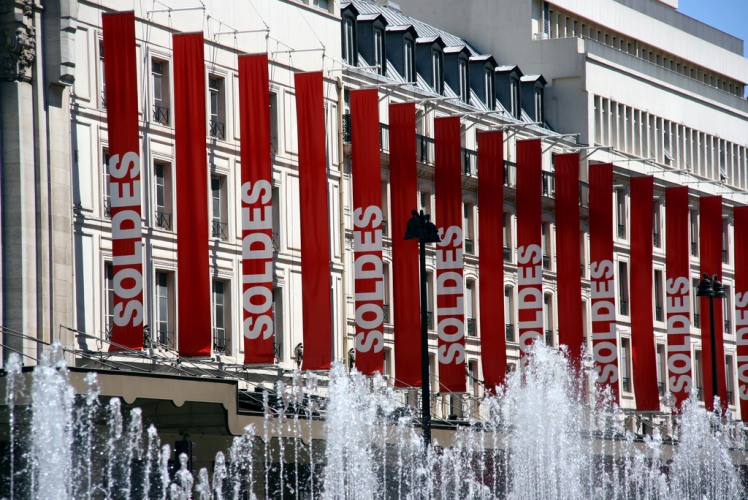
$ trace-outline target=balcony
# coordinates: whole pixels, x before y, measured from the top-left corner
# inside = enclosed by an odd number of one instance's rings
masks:
[[[383,307],[383,322],[386,324],[391,324],[390,311],[390,307],[388,304],[384,304]]]
[[[546,346],[553,347],[554,343],[552,342],[554,341],[553,334],[553,330],[545,330],[544,334],[544,338]]]
[[[552,172],[542,171],[541,174],[542,196],[548,197],[552,198],[555,197],[555,176]]]
[[[631,383],[630,378],[626,377],[621,378],[622,384],[622,388],[624,392],[631,392]]]
[[[514,324],[505,324],[505,333],[506,341],[511,342],[515,342],[514,328]]]
[[[619,302],[619,313],[622,315],[627,316],[628,314],[628,307],[627,300],[622,298]]]
[[[169,108],[159,105],[153,105],[153,119],[154,121],[163,125],[168,125],[169,121]]]
[[[660,233],[658,232],[653,232],[653,243],[654,247],[658,247],[658,249],[661,245]]]
[[[516,184],[516,163],[508,161],[505,161],[503,168],[503,186],[515,188]]]
[[[417,161],[424,164],[432,164],[434,156],[434,139],[428,137],[423,135],[417,134],[416,137],[417,145],[416,143]]]
[[[213,328],[213,353],[226,353],[227,345],[226,330],[223,328]]]
[[[225,124],[222,122],[211,120],[209,130],[210,136],[221,140],[225,139]]]
[[[511,250],[509,247],[505,246],[503,248],[503,257],[504,261],[510,262],[511,260]]]
[[[461,148],[461,154],[463,170],[464,174],[470,176],[477,176],[478,173],[477,168],[478,167],[477,162],[477,152],[466,148]]]
[[[661,323],[664,319],[663,308],[662,306],[656,306],[655,309],[655,320]]]
[[[625,238],[626,231],[625,230],[625,226],[622,224],[618,224],[617,227],[617,234],[619,239],[621,239]]]
[[[222,222],[219,220],[213,220],[211,226],[211,234],[213,238],[219,238],[222,240],[227,240],[228,238],[227,223]]]
[[[474,255],[474,240],[469,238],[465,238],[464,241],[464,249],[466,254]]]
[[[155,226],[167,230],[172,230],[172,214],[169,213],[162,210],[157,210],[155,213],[154,222]]]
[[[467,324],[467,335],[471,337],[473,337],[477,335],[476,319],[474,318],[467,318],[466,322]]]

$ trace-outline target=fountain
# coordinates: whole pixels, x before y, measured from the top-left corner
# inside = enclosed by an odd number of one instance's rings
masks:
[[[447,448],[435,443],[425,455],[416,417],[402,407],[400,396],[381,379],[370,379],[337,365],[331,370],[324,424],[324,449],[314,449],[311,423],[321,411],[318,400],[305,397],[318,383],[314,375],[295,373],[290,384],[276,386],[277,402],[265,395],[263,427],[250,426],[223,451],[216,453],[211,470],[203,467],[193,476],[186,454],[176,460],[169,444],[162,443],[156,427],[143,425],[143,413],[136,407],[125,413],[119,398],[101,399],[95,371],[86,375],[87,392],[76,397],[59,347],[46,351],[26,384],[18,357],[12,357],[6,367],[5,415],[7,450],[0,459],[0,498],[153,499],[386,498],[636,499],[641,498],[746,498],[743,479],[746,444],[742,426],[702,410],[695,399],[688,400],[683,414],[673,418],[667,428],[655,428],[644,437],[632,433],[628,415],[611,403],[609,393],[592,393],[593,405],[581,402],[578,379],[571,372],[565,354],[537,344],[523,373],[512,373],[499,393],[482,401],[482,419],[456,426],[452,443]]]

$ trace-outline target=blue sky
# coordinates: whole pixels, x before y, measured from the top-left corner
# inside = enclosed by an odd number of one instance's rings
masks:
[[[744,40],[748,39],[748,0],[679,0],[679,11],[714,27]],[[748,50],[746,50],[746,44],[744,44],[744,55],[748,56]]]

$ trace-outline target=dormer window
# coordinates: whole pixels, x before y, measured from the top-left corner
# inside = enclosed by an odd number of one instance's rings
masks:
[[[459,94],[461,101],[468,103],[470,93],[468,81],[468,74],[467,59],[461,58],[458,61]]]
[[[403,38],[403,76],[406,82],[411,82],[416,81],[415,69],[414,42],[411,36],[407,36]]]
[[[485,106],[490,110],[495,110],[495,89],[494,85],[495,81],[494,76],[494,69],[490,66],[486,66],[484,70]]]
[[[444,80],[443,65],[443,54],[441,50],[434,48],[431,53],[432,63],[432,87],[435,93],[439,94],[443,94],[443,84]]]
[[[545,125],[544,106],[544,89],[546,85],[546,81],[542,75],[526,75],[520,78],[522,92],[522,107],[527,114],[535,122]]]
[[[373,64],[378,66],[377,71],[380,75],[385,75],[386,71],[386,66],[384,42],[384,31],[381,27],[375,26],[373,30],[373,58],[374,56]]]
[[[347,12],[343,14],[342,23],[342,56],[344,61],[349,65],[353,66],[357,65],[357,56],[355,32],[355,17]]]
[[[518,119],[521,117],[520,85],[520,81],[518,77],[512,75],[510,81],[510,85],[511,111],[512,116]]]

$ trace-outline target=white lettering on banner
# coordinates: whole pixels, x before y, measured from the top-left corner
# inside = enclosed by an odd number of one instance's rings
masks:
[[[353,216],[355,303],[356,308],[355,317],[356,331],[355,344],[357,352],[366,353],[372,351],[379,354],[384,348],[383,328],[384,320],[384,279],[382,257],[382,212],[380,207],[373,205],[365,208],[354,208]]]
[[[666,280],[666,301],[668,342],[667,349],[668,356],[667,361],[670,388],[672,393],[690,393],[693,382],[691,372],[692,365],[691,361],[690,332],[691,325],[690,316],[690,299],[689,295],[690,285],[688,276]],[[678,400],[685,399],[685,395]]]
[[[519,341],[521,352],[521,365],[525,366],[527,362],[526,355],[534,341],[542,337],[543,323],[542,276],[542,251],[540,246],[536,244],[518,247],[518,321]]]
[[[436,253],[437,265],[437,314],[438,320],[437,329],[439,341],[438,354],[438,363],[443,364],[452,364],[459,365],[465,362],[464,328],[463,270],[463,252],[462,248],[463,236],[462,230],[458,225],[439,229],[439,234],[441,241],[437,243]]]
[[[615,322],[615,300],[614,265],[609,259],[600,262],[596,261],[590,263],[591,289],[591,314],[593,349],[593,354],[598,384],[615,384],[619,378],[616,323]]]
[[[128,152],[123,155],[113,155],[109,160],[109,165],[112,219],[113,270],[114,314],[113,323],[119,327],[136,327],[143,323],[142,286],[142,244],[140,240],[142,235],[140,182],[138,178],[140,171],[140,159],[136,152]]]
[[[274,327],[272,314],[273,298],[272,292],[273,280],[272,202],[272,185],[267,179],[253,182],[245,182],[242,186],[242,250],[243,268],[242,285],[243,289],[242,302],[244,311],[243,330],[244,337],[252,340],[260,338],[264,340],[270,339],[274,332]],[[253,269],[250,274],[248,267]]]
[[[736,325],[737,347],[748,346],[748,292],[744,291],[735,294],[736,310]],[[739,394],[740,400],[748,400],[748,356],[740,355],[737,359]]]

